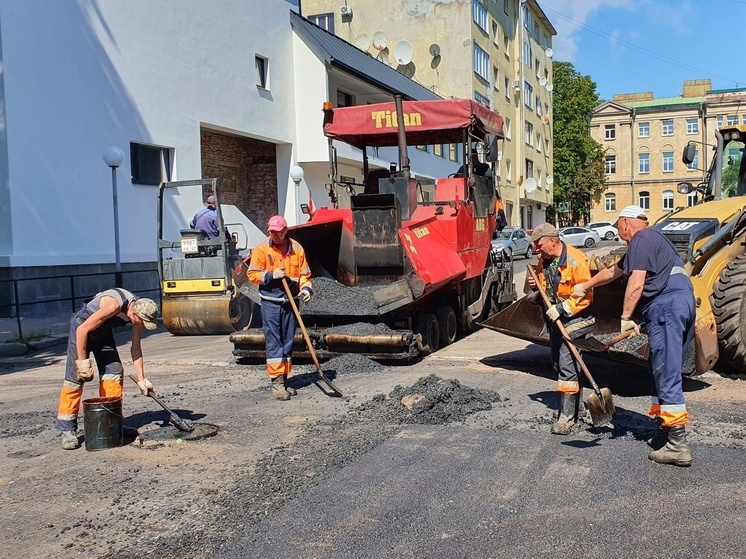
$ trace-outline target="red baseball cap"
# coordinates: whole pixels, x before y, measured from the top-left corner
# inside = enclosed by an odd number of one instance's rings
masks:
[[[268,231],[273,231],[278,232],[282,231],[287,228],[287,222],[281,215],[277,215],[270,218],[268,222]]]

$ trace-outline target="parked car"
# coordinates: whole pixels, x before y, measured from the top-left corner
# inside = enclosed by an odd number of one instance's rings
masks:
[[[506,227],[501,231],[494,234],[492,242],[492,251],[498,253],[502,253],[505,259],[509,259],[514,255],[519,255],[528,259],[532,257],[533,253],[533,247],[529,236],[522,229]]]
[[[618,239],[618,230],[612,226],[612,222],[604,221],[602,222],[597,222],[591,223],[586,226],[589,229],[594,230],[598,233],[600,237],[606,240]]]
[[[560,238],[566,243],[572,246],[580,247],[583,246],[589,248],[593,246],[601,240],[600,236],[596,231],[582,227],[567,227],[559,230]]]

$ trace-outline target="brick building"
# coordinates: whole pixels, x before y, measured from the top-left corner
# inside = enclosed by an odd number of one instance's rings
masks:
[[[623,207],[630,204],[638,204],[648,212],[650,219],[654,221],[677,207],[693,205],[697,200],[695,191],[689,195],[677,193],[676,185],[681,182],[689,182],[695,185],[702,181],[710,162],[715,130],[726,124],[746,123],[746,89],[726,90],[712,90],[710,79],[684,81],[682,96],[656,99],[652,92],[615,95],[613,99],[598,106],[591,117],[591,135],[606,149],[606,168],[607,188],[598,201],[592,201],[591,221],[612,220]],[[684,148],[689,142],[694,142],[697,148],[695,161],[688,165],[682,162],[681,156]]]

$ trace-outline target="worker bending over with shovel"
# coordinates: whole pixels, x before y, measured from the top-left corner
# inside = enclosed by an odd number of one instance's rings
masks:
[[[534,246],[539,252],[539,258],[536,270],[537,277],[551,304],[545,314],[548,322],[553,366],[558,376],[558,390],[560,394],[560,405],[557,420],[550,429],[553,434],[566,435],[571,433],[577,419],[582,399],[582,386],[579,375],[581,368],[554,322],[559,319],[564,326],[570,339],[582,338],[589,333],[596,321],[590,314],[591,292],[579,298],[572,298],[574,287],[591,278],[588,260],[581,251],[560,241],[558,230],[550,223],[542,223],[535,228],[531,236]],[[528,296],[531,303],[540,304],[541,299],[537,284],[529,274],[527,281],[532,291]]]
[[[270,218],[268,222],[269,237],[252,250],[247,276],[248,280],[259,285],[259,294],[262,300],[261,311],[263,326],[266,342],[265,350],[267,370],[271,385],[270,398],[285,401],[298,394],[296,390],[288,385],[288,378],[292,370],[292,352],[296,323],[293,311],[283,286],[283,279],[289,283],[291,292],[303,302],[308,304],[312,294],[311,273],[302,246],[297,242],[287,237],[287,222],[282,216],[277,215]]]
[[[123,366],[117,350],[112,330],[116,327],[131,323],[133,327],[132,333],[131,354],[140,389],[144,396],[154,385],[145,377],[141,347],[142,327],[152,330],[156,328],[157,306],[153,300],[145,298],[140,299],[126,289],[116,288],[100,292],[71,317],[65,377],[60,396],[56,427],[61,432],[63,449],[70,450],[81,447],[77,434],[77,419],[83,392],[83,384],[94,379],[94,364],[89,355],[93,353],[99,374],[99,397],[121,397],[123,390]],[[124,426],[124,437],[134,437],[138,434],[136,429]]]
[[[620,238],[628,243],[628,250],[617,265],[600,271],[590,280],[575,287],[574,295],[584,298],[592,287],[609,283],[624,275],[627,281],[620,324],[621,333],[634,329],[636,335],[640,333],[639,327],[631,318],[639,303],[644,326],[647,330],[649,349],[648,369],[652,382],[652,401],[649,414],[657,420],[658,428],[653,438],[646,442],[654,449],[647,455],[650,460],[660,463],[690,466],[692,458],[685,431],[688,418],[682,384],[682,367],[694,333],[695,305],[692,285],[675,248],[668,239],[655,229],[647,228],[647,218],[642,207],[631,205],[623,209],[614,225],[619,231]]]

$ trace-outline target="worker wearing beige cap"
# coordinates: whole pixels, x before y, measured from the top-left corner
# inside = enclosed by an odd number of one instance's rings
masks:
[[[277,215],[270,218],[267,225],[269,236],[252,250],[247,276],[248,280],[258,285],[261,302],[261,313],[266,345],[265,349],[266,365],[271,387],[270,398],[285,401],[297,394],[296,390],[288,384],[288,378],[292,372],[292,351],[296,324],[293,311],[281,281],[285,277],[292,294],[304,303],[309,303],[312,294],[311,273],[301,244],[287,237],[288,228],[286,220],[281,216]]]
[[[573,247],[566,245],[560,238],[557,229],[549,223],[541,223],[534,230],[530,238],[540,255],[536,270],[538,278],[552,305],[545,312],[549,326],[550,340],[553,366],[558,376],[558,391],[560,395],[560,405],[557,420],[550,429],[553,434],[566,435],[571,433],[577,419],[582,399],[581,369],[562,335],[554,324],[557,319],[561,320],[569,336],[573,339],[581,338],[588,334],[593,327],[595,320],[590,313],[592,298],[591,292],[580,298],[572,298],[574,286],[590,279],[591,275],[588,261],[584,253]],[[534,279],[529,276],[528,283],[533,292],[528,295],[530,301],[538,305],[540,299]]]
[[[577,297],[584,297],[592,287],[609,283],[625,275],[627,282],[620,323],[621,332],[632,330],[639,335],[640,329],[631,317],[639,305],[642,319],[647,331],[649,348],[648,370],[652,381],[652,400],[649,414],[657,420],[658,429],[648,443],[653,449],[648,455],[650,460],[660,463],[689,466],[693,460],[684,428],[689,419],[682,386],[682,367],[694,333],[695,303],[692,285],[683,266],[683,262],[675,248],[665,236],[653,228],[649,228],[644,209],[634,204],[623,209],[614,225],[618,230],[620,238],[628,243],[628,250],[616,266],[602,270],[590,280],[576,287],[574,293]]]
[[[158,311],[157,304],[151,299],[137,297],[127,289],[115,288],[98,293],[71,317],[65,378],[60,396],[56,427],[61,432],[63,449],[70,450],[81,447],[77,434],[77,418],[80,407],[84,383],[94,379],[94,360],[88,357],[93,352],[96,367],[99,373],[99,397],[121,397],[123,390],[123,365],[117,350],[112,329],[130,323],[134,326],[132,332],[131,355],[141,392],[145,395],[154,387],[145,376],[141,342],[143,328],[152,330],[157,327],[156,319]],[[124,426],[124,437],[137,437],[137,430]]]

